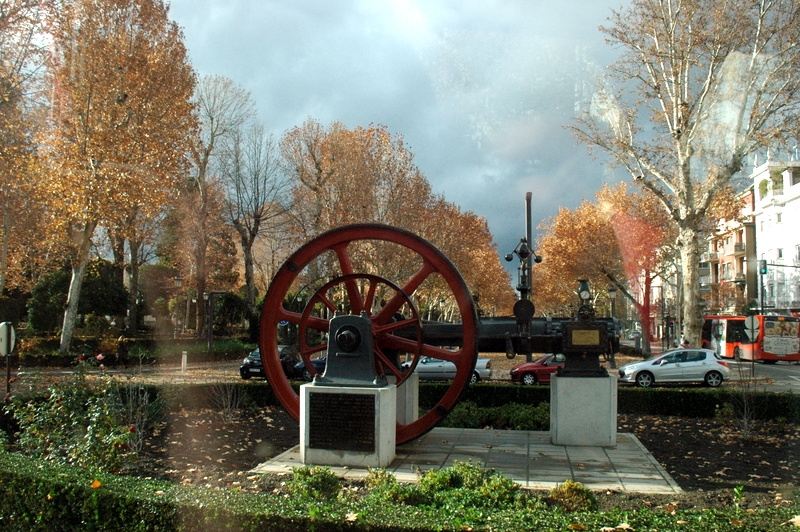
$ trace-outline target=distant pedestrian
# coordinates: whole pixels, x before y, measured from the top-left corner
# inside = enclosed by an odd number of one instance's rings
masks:
[[[684,348],[689,348],[690,346],[690,344],[687,339],[683,339],[682,344],[681,342],[681,347]]]

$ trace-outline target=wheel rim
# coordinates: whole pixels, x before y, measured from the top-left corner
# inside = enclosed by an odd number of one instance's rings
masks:
[[[267,378],[286,411],[296,419],[300,417],[299,397],[282,371],[277,350],[280,327],[297,326],[302,359],[310,366],[310,356],[325,349],[326,343],[309,339],[315,334],[322,338],[328,332],[329,320],[323,310],[333,311],[343,304],[353,315],[365,311],[372,323],[376,370],[395,375],[399,385],[412,373],[420,357],[428,356],[452,362],[456,365],[456,375],[435,406],[415,421],[405,424],[397,423],[396,444],[408,442],[426,433],[451,411],[472,377],[477,359],[477,316],[473,300],[459,272],[444,254],[422,238],[402,229],[376,224],[359,224],[334,229],[312,240],[295,252],[276,273],[265,298],[261,318],[260,350]],[[443,299],[454,302],[462,327],[462,343],[453,350],[424,343],[420,315],[414,302],[430,300],[433,293],[437,302]],[[312,292],[306,304],[286,303],[288,294],[304,283],[306,292]],[[392,364],[393,353],[404,353],[412,361],[403,371]]]
[[[710,387],[716,387],[720,385],[722,381],[722,378],[720,374],[715,372],[713,372],[708,375],[707,374],[706,380]]]
[[[535,384],[536,380],[534,376],[530,374],[527,374],[523,376],[523,383],[527,385],[531,385]]]
[[[644,373],[646,374],[642,374],[637,377],[637,383],[642,387],[649,387],[652,383],[652,379],[649,374]]]

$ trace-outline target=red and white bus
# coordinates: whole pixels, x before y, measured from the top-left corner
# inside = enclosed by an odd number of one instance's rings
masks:
[[[720,357],[747,360],[759,360],[772,365],[779,360],[800,361],[800,318],[789,316],[767,315],[756,315],[752,317],[757,320],[758,329],[754,339],[750,337],[745,316],[705,316],[702,332],[702,346],[714,350]]]

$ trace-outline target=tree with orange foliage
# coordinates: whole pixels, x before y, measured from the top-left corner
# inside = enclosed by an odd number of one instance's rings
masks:
[[[536,267],[536,284],[533,291],[537,303],[543,311],[563,315],[572,311],[577,304],[576,288],[578,279],[588,279],[597,296],[604,293],[610,280],[637,308],[646,338],[650,336],[650,291],[654,278],[664,275],[664,269],[669,267],[664,254],[673,240],[675,234],[663,208],[650,194],[628,193],[625,183],[614,187],[604,186],[596,195],[597,203],[583,202],[574,212],[562,208],[557,215],[540,226],[544,232],[537,249],[544,258],[543,263]]]
[[[123,227],[125,218],[134,210],[151,217],[166,203],[185,173],[188,143],[194,124],[190,99],[194,85],[194,78],[178,26],[168,19],[168,9],[161,0],[65,0],[49,13],[48,27],[52,41],[52,55],[49,66],[53,82],[51,123],[42,136],[42,194],[51,199],[48,209],[53,225],[68,236],[73,244],[72,273],[63,323],[60,350],[65,354],[70,347],[78,311],[78,301],[97,228]]]
[[[10,269],[14,286],[24,283],[22,276],[12,274],[25,269],[24,263],[29,254],[25,252],[32,242],[26,239],[26,229],[36,225],[37,213],[41,214],[41,209],[34,206],[37,198],[32,189],[32,161],[34,154],[34,145],[31,141],[38,121],[33,111],[37,108],[29,95],[39,93],[35,90],[40,80],[34,76],[40,69],[43,59],[42,43],[34,37],[40,30],[40,18],[44,3],[37,0],[3,0],[0,4],[0,295],[6,287]]]
[[[303,125],[288,132],[280,142],[287,170],[296,182],[293,192],[293,215],[297,246],[322,232],[345,224],[375,222],[404,228],[425,238],[445,253],[459,269],[472,291],[480,293],[482,305],[497,309],[510,309],[514,299],[507,272],[503,269],[485,221],[470,213],[463,213],[454,205],[433,194],[430,185],[414,163],[412,153],[406,148],[401,137],[392,136],[384,126],[358,127],[350,131],[340,123],[334,123],[327,130],[314,120],[309,120]],[[358,268],[367,272],[378,270],[389,271],[397,278],[404,278],[419,268],[405,257],[393,251],[392,246],[384,245],[352,257]],[[433,279],[417,295],[421,310],[430,312],[453,302],[441,301],[447,294],[445,287]]]

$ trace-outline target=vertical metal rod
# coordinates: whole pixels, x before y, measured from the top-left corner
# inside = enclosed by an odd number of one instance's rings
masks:
[[[533,251],[534,249],[532,241],[532,218],[531,209],[532,193],[527,191],[526,196],[526,239],[529,247],[532,251],[526,260],[527,276],[528,280],[529,294],[532,298],[532,263],[534,254]]]
[[[526,238],[528,246],[531,251],[525,262],[525,267],[527,271],[527,283],[528,287],[527,298],[531,300],[533,299],[533,289],[532,268],[533,258],[535,254],[532,239],[531,205],[532,197],[532,192],[526,192]],[[530,340],[526,342],[527,346],[525,352],[526,362],[528,363],[532,362],[532,346]],[[529,321],[528,327],[530,327],[530,319]],[[529,328],[527,332],[531,332]]]

